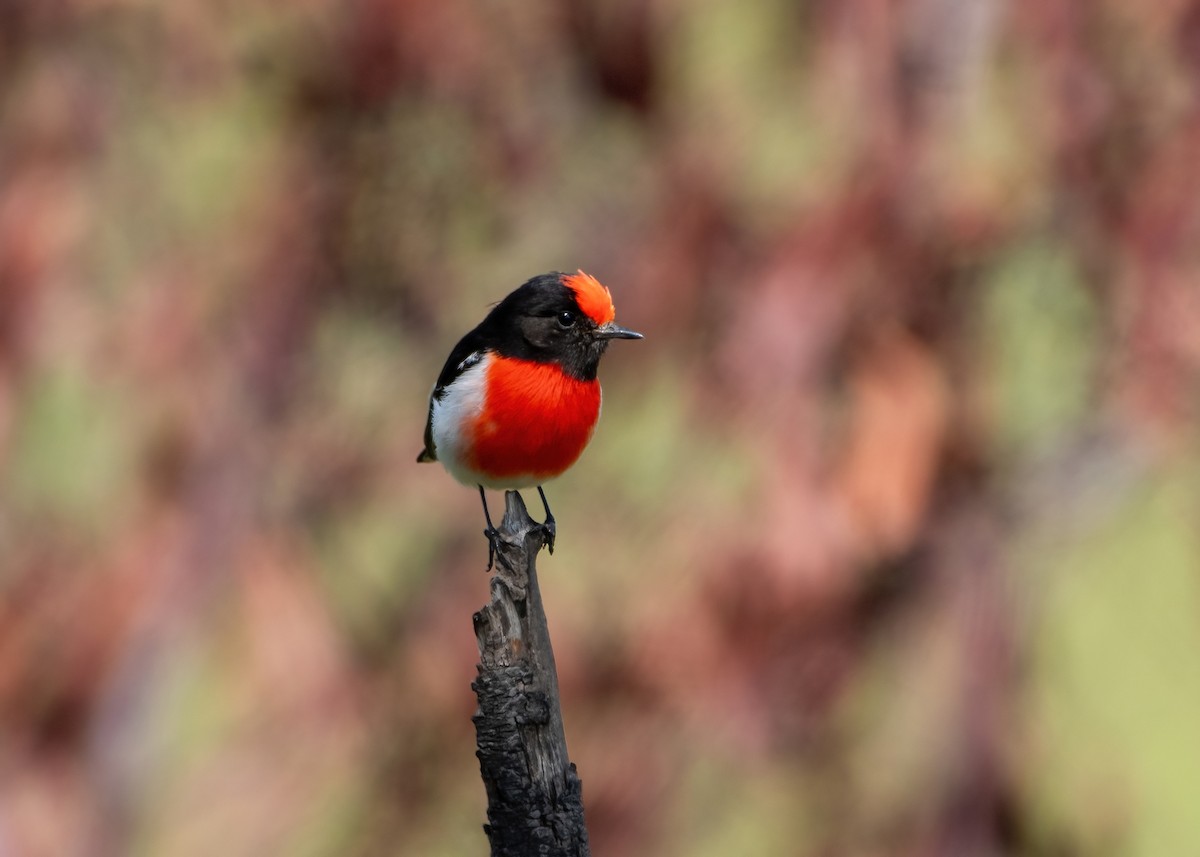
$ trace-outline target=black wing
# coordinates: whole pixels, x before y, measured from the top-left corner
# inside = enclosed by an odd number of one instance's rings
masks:
[[[431,393],[424,435],[424,448],[417,458],[418,462],[437,461],[436,448],[432,435],[432,418],[434,401],[438,401],[444,396],[446,388],[465,371],[482,360],[487,348],[485,343],[487,337],[481,332],[480,328],[476,328],[462,338],[450,354]]]

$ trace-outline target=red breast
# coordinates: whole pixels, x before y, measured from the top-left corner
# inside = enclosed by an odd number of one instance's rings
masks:
[[[460,427],[467,440],[463,454],[469,467],[494,479],[532,476],[538,482],[558,476],[576,461],[589,441],[599,416],[601,405],[601,390],[597,379],[583,380],[568,375],[556,364],[494,355],[488,363],[483,406],[470,424]]]

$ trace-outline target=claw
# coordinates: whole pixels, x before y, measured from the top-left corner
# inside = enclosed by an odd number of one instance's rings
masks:
[[[494,562],[497,550],[497,544],[499,537],[499,532],[492,527],[489,527],[482,532],[488,540],[488,563],[484,573],[489,572],[494,568]]]
[[[543,505],[546,517],[542,527],[546,537],[546,545],[551,556],[554,551],[556,532],[556,524],[555,519],[550,510],[543,488],[539,485],[537,489]]]
[[[488,563],[485,573],[489,572],[493,569],[499,535],[492,523],[487,505],[485,492],[481,484],[478,488],[487,526],[483,533],[488,540],[489,546],[489,554]]]

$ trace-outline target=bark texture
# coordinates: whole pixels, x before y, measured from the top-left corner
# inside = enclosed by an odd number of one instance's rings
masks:
[[[493,857],[583,857],[590,854],[584,821],[580,779],[568,757],[560,706],[556,668],[536,575],[535,560],[548,535],[542,525],[530,519],[520,494],[509,490],[497,545],[496,570],[491,582],[491,601],[472,617],[480,653],[477,678],[473,684],[479,707],[473,719],[477,735],[477,753],[488,798],[488,822],[485,826]]]

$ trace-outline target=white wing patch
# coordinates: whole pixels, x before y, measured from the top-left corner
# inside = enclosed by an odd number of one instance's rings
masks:
[[[460,362],[456,368],[457,372],[461,373],[466,370],[482,361],[485,353],[481,351],[477,351],[470,354]]]

